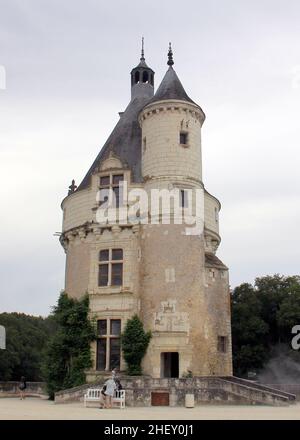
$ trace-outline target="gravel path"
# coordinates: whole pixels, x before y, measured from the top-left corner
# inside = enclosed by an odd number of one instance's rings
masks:
[[[49,401],[36,398],[28,398],[22,401],[17,398],[0,398],[0,420],[7,420],[23,419],[32,420],[46,419],[51,420],[82,420],[86,419],[109,420],[115,420],[119,419],[128,420],[167,420],[192,419],[199,420],[203,419],[218,420],[237,420],[241,419],[256,420],[262,419],[275,420],[282,419],[289,420],[296,419],[300,420],[300,403],[286,407],[255,406],[221,405],[205,405],[190,409],[175,407],[171,408],[167,407],[127,408],[123,410],[116,409],[106,410],[101,410],[97,408],[84,408],[82,403],[56,404]]]

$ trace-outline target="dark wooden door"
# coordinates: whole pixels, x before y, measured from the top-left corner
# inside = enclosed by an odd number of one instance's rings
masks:
[[[167,392],[152,392],[151,395],[151,405],[154,406],[169,406],[169,393]]]

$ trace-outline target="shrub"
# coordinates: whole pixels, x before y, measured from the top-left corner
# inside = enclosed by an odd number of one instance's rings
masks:
[[[151,337],[151,332],[145,332],[141,321],[137,315],[135,315],[127,321],[124,331],[121,336],[122,348],[124,358],[127,364],[127,373],[130,375],[141,375],[142,373],[141,363],[144,356],[147,350]]]

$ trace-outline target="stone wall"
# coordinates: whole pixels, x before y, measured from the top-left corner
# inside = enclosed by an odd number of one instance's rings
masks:
[[[300,383],[296,384],[263,384],[269,387],[279,389],[277,390],[283,391],[289,393],[291,393],[295,395],[298,401],[300,401]]]
[[[157,102],[145,108],[140,115],[140,122],[142,129],[142,138],[146,140],[146,146],[143,150],[142,159],[142,171],[143,177],[172,176],[186,176],[202,181],[201,137],[201,127],[203,120],[200,109],[195,105],[185,102],[184,104],[180,101],[168,101],[166,102]],[[179,132],[188,133],[188,143],[185,145],[180,145]]]
[[[273,405],[284,405],[292,403],[293,399],[286,395],[281,395],[279,390],[261,389],[248,382],[244,384],[233,382],[220,377],[196,377],[189,379],[154,379],[147,377],[127,377],[121,377],[121,382],[126,392],[126,406],[132,406],[147,407],[151,406],[152,394],[161,392],[165,393],[169,393],[169,402],[170,406],[185,406],[185,394],[194,394],[195,398],[195,405],[206,404],[247,404],[251,403]],[[83,401],[84,395],[88,388],[102,388],[104,381],[85,385],[56,393],[55,398],[55,403],[67,403],[77,401]]]
[[[3,397],[7,397],[18,396],[19,394],[19,382],[15,381],[1,381],[0,384],[0,398]],[[46,389],[46,384],[43,382],[26,382],[27,386],[26,393],[27,396],[38,397],[45,397],[47,396]]]

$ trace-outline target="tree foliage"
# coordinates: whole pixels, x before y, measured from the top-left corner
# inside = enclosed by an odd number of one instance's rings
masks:
[[[289,345],[291,340],[291,330],[294,325],[300,324],[300,276],[281,276],[277,274],[275,275],[256,278],[254,285],[248,284],[243,284],[235,288],[232,293],[232,328],[233,358],[234,374],[238,375],[242,375],[246,374],[248,370],[259,370],[271,358],[274,346],[283,343]]]
[[[58,303],[53,312],[53,317],[57,326],[57,330],[49,342],[45,354],[43,365],[43,372],[47,385],[49,396],[52,398],[55,392],[64,389],[80,385],[85,383],[85,369],[92,367],[90,344],[95,338],[95,327],[89,317],[89,301],[88,294],[79,300],[68,297],[66,293],[62,293],[59,298]]]
[[[55,328],[55,324],[50,317],[46,318],[31,316],[21,313],[2,313],[0,316],[0,324],[6,328],[6,350],[0,350],[0,380],[5,381],[19,381],[21,376],[25,376],[28,381],[38,381],[42,380],[41,367],[41,354],[45,346],[46,342]]]
[[[151,332],[145,332],[141,321],[137,315],[135,315],[127,321],[124,331],[121,338],[123,355],[125,360],[127,364],[127,373],[130,375],[141,375],[142,373],[141,363],[144,356],[147,350],[151,337]]]
[[[0,380],[19,380],[23,374],[27,380],[36,381],[46,379],[51,397],[58,390],[85,383],[85,370],[91,366],[90,342],[95,339],[94,325],[89,319],[89,301],[87,295],[80,301],[69,298],[64,292],[60,297],[54,311],[48,318],[36,317],[18,313],[0,313],[0,324],[6,328],[7,340],[7,350],[0,350]],[[260,370],[274,354],[274,347],[284,344],[288,348],[285,353],[291,353],[289,346],[292,338],[291,331],[292,327],[300,324],[300,277],[275,275],[256,278],[254,285],[242,284],[232,291],[232,330],[234,374],[243,376],[250,370]],[[129,375],[141,374],[141,362],[146,352],[152,334],[144,331],[142,323],[136,315],[132,319],[128,320],[122,336],[122,348]]]

